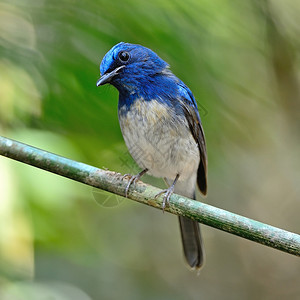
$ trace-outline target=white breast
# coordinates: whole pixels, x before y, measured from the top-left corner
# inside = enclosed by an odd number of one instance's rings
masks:
[[[148,168],[150,174],[156,177],[165,177],[173,180],[177,174],[181,174],[179,180],[186,180],[198,171],[199,159],[199,149],[191,133],[186,120],[183,116],[176,116],[174,109],[155,100],[150,101],[146,101],[139,99],[131,106],[130,111],[125,112],[125,107],[119,109],[119,120],[124,139],[130,153],[138,165],[143,169]]]

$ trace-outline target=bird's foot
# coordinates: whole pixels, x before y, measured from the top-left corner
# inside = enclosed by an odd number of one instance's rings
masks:
[[[179,174],[177,174],[174,181],[173,182],[171,186],[167,189],[165,189],[158,193],[155,197],[156,198],[160,196],[160,195],[165,193],[162,204],[162,208],[163,212],[164,212],[166,205],[166,203],[169,207],[170,199],[171,195],[174,193],[174,189],[177,181],[179,177]]]
[[[155,197],[156,198],[158,198],[160,195],[165,194],[163,199],[162,206],[163,213],[167,204],[169,207],[170,199],[171,196],[174,192],[174,187],[173,185],[171,186],[167,189],[165,189],[159,192]]]
[[[128,195],[128,191],[131,185],[136,183],[148,170],[149,169],[145,169],[136,175],[126,174],[121,177],[121,179],[124,179],[126,177],[130,177],[130,178],[127,185],[125,189],[125,196],[127,199]]]

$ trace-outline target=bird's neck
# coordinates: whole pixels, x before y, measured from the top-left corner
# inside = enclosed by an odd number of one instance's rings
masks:
[[[176,95],[177,86],[176,85],[178,80],[172,73],[172,76],[168,76],[165,74],[158,74],[155,76],[140,77],[134,78],[130,78],[130,81],[122,81],[122,84],[116,86],[119,91],[119,108],[125,106],[128,110],[132,104],[140,99],[143,99],[143,101],[147,101],[156,100],[160,102],[165,102]]]
[[[118,108],[125,113],[130,110],[131,107],[138,101],[149,101],[151,100],[147,91],[143,88],[136,88],[138,89],[132,88],[134,89],[119,89],[119,99]]]

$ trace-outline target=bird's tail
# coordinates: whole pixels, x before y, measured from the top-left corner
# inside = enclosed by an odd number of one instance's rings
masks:
[[[205,256],[201,235],[199,223],[183,216],[179,216],[179,219],[181,234],[183,249],[186,260],[190,267],[194,269],[200,269],[204,262],[204,254]],[[184,181],[179,181],[176,183],[174,192],[180,195],[194,199],[195,199],[195,181],[188,180],[188,182]]]
[[[200,269],[204,262],[204,250],[201,235],[199,223],[185,217],[179,216],[179,220],[182,240],[184,254],[187,262],[191,268]]]

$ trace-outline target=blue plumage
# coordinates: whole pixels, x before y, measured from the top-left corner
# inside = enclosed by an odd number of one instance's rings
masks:
[[[195,186],[197,181],[201,193],[206,195],[207,189],[207,164],[205,140],[195,99],[189,88],[171,72],[167,63],[151,50],[143,46],[126,43],[118,43],[105,55],[100,66],[101,78],[97,81],[97,86],[109,83],[116,87],[119,92],[119,99],[118,112],[120,125],[125,142],[132,156],[143,171],[137,175],[131,176],[126,189],[126,195],[131,184],[137,181],[141,176],[147,172],[153,176],[165,178],[170,187],[164,191],[163,207],[168,204],[170,196],[174,192],[189,197],[195,197]],[[203,248],[198,223],[183,217],[179,217],[183,246],[186,259],[191,267],[200,268],[203,262]]]

